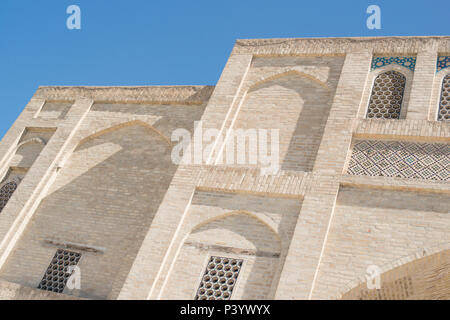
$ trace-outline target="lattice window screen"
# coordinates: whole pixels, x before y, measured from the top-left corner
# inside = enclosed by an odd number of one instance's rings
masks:
[[[69,273],[68,266],[76,266],[81,258],[81,254],[76,252],[67,251],[67,250],[58,249],[53,258],[45,274],[38,287],[40,289],[59,293],[63,292],[66,285],[68,279],[73,273]]]
[[[400,73],[395,71],[388,71],[377,76],[374,82],[368,109],[367,114],[367,118],[384,119],[399,119],[400,115],[403,98],[406,82],[406,77]]]
[[[443,79],[441,94],[439,107],[438,118],[439,121],[450,121],[450,74]]]
[[[210,259],[205,271],[196,296],[194,300],[230,300],[244,260],[212,256]]]
[[[14,192],[17,188],[18,185],[17,184],[15,181],[11,181],[11,182],[5,184],[0,190],[0,212],[1,212],[8,202]]]

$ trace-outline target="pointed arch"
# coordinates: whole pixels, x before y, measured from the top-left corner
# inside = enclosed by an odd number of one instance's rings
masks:
[[[234,210],[224,213],[219,213],[198,223],[184,232],[173,260],[168,268],[168,274],[163,283],[158,298],[189,298],[180,291],[176,293],[166,289],[173,287],[173,283],[179,283],[181,274],[186,279],[180,287],[185,292],[192,291],[191,299],[195,297],[205,271],[205,264],[213,257],[220,257],[226,259],[234,259],[242,261],[247,275],[241,281],[233,292],[234,299],[263,299],[272,297],[271,290],[273,282],[280,267],[279,263],[281,254],[281,240],[274,224],[269,217],[259,215],[243,210]],[[254,287],[257,282],[261,288],[260,292],[255,292]],[[186,271],[185,265],[193,266]],[[162,269],[168,267],[161,264]],[[265,279],[261,284],[261,276]],[[242,219],[246,220],[233,220],[233,218]],[[200,272],[202,277],[197,278]]]
[[[375,77],[367,110],[366,117],[370,119],[400,119],[405,93],[406,83],[406,77],[404,73],[394,69],[392,69],[381,72]]]
[[[143,121],[139,120],[134,120],[130,121],[127,121],[98,131],[80,140],[77,147],[79,147],[85,143],[95,138],[105,134],[108,133],[119,130],[126,127],[135,126],[141,126],[146,128],[157,134],[159,136],[166,142],[169,147],[173,147],[171,140],[153,126]]]
[[[266,226],[268,230],[272,232],[281,244],[282,239],[276,230],[276,225],[273,221],[266,217],[262,216],[258,216],[250,212],[243,210],[236,210],[210,218],[198,224],[191,230],[190,234],[194,233],[203,227],[215,221],[219,221],[232,216],[241,215],[245,215],[251,218],[256,220]]]
[[[243,265],[243,272],[248,274],[244,282],[236,287],[236,292],[232,289],[234,298],[270,298],[276,274],[280,267],[280,258],[282,250],[282,242],[270,220],[266,217],[242,210],[238,210],[215,216],[202,222],[193,228],[185,244],[196,247],[203,251],[203,256],[207,258],[220,257],[227,259],[234,259]],[[260,292],[256,293],[251,287],[260,282],[263,277],[265,279]],[[206,286],[207,281],[202,281],[197,285],[199,289],[196,298],[201,291],[201,287]],[[207,267],[205,273],[209,271]]]
[[[17,145],[16,150],[17,150],[21,147],[28,144],[34,143],[39,144],[43,144],[41,145],[45,146],[47,142],[42,138],[40,137],[35,137],[26,140],[22,142]]]
[[[19,143],[15,148],[13,157],[11,163],[10,161],[10,166],[16,167],[29,168],[33,165],[35,161],[41,153],[46,144],[46,142],[43,138],[39,137],[32,137],[34,138],[27,139]]]
[[[120,124],[116,122],[105,129],[106,121],[79,136],[72,148],[81,147],[66,155],[64,162],[57,163],[60,168],[45,193],[33,217],[34,222],[29,231],[40,230],[43,238],[53,239],[58,233],[64,221],[71,221],[74,227],[65,229],[64,237],[68,239],[87,239],[94,236],[104,247],[104,258],[96,260],[95,264],[101,269],[105,267],[114,275],[114,279],[106,279],[91,269],[90,276],[96,284],[95,296],[105,299],[117,296],[124,283],[146,234],[149,229],[169,187],[177,168],[176,164],[171,161],[169,143],[149,125],[141,121],[129,121]],[[32,239],[25,236],[16,244],[20,248],[33,248]],[[13,255],[11,269],[16,269],[15,261],[23,260],[21,256]],[[78,228],[82,224],[87,227]]]
[[[141,120],[134,120],[130,121],[125,121],[96,131],[80,140],[69,157],[65,161],[69,160],[79,162],[82,158],[83,166],[71,166],[69,161],[60,163],[60,169],[64,168],[62,174],[69,170],[73,170],[72,174],[68,175],[63,174],[60,178],[56,180],[49,190],[47,196],[70,184],[80,177],[88,173],[88,172],[118,153],[123,152],[130,146],[136,143],[140,143],[144,137],[142,135],[131,138],[131,144],[127,142],[123,141],[116,143],[107,138],[103,139],[105,135],[114,134],[118,131],[123,129],[127,130],[132,127],[142,130],[141,134],[153,136],[152,142],[159,142],[170,154],[170,149],[172,145],[171,141],[158,130],[151,125]],[[96,157],[88,156],[90,152],[94,152]],[[67,163],[69,168],[65,168]],[[95,140],[101,138],[98,142]],[[123,136],[123,133],[118,134]],[[90,145],[92,142],[95,144]]]
[[[292,68],[288,68],[281,72],[275,72],[263,77],[258,81],[250,86],[248,90],[249,93],[259,86],[267,82],[287,76],[294,75],[300,76],[308,79],[328,90],[329,90],[329,88],[328,84],[315,76],[313,74],[302,71]]]
[[[337,299],[353,299],[357,297],[360,299],[371,299],[371,295],[380,293],[382,297],[382,292],[376,292],[382,290],[383,290],[383,282],[387,285],[399,284],[403,280],[410,277],[424,272],[423,265],[428,265],[434,262],[444,266],[446,268],[438,268],[436,269],[448,270],[448,266],[450,265],[450,242],[445,242],[433,247],[421,249],[413,254],[401,258],[379,267],[381,282],[381,289],[367,292],[367,281],[366,274],[360,276],[345,285],[335,297]],[[429,281],[434,282],[438,277],[430,277]],[[450,277],[448,271],[446,281],[450,283]],[[369,294],[365,296],[360,294],[363,292]],[[389,291],[393,291],[392,288],[385,288]],[[446,293],[450,295],[450,290]],[[410,283],[409,286],[414,285]]]

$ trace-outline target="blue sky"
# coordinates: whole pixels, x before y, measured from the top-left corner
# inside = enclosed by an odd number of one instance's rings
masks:
[[[395,0],[381,1],[373,0],[269,1],[240,0],[212,1],[196,0],[190,1],[120,0],[0,0],[0,137],[5,134],[39,86],[52,85],[164,85],[216,84],[236,39],[252,38],[410,35],[450,35],[450,0]],[[380,5],[383,25],[381,30],[369,30],[366,26],[366,8],[372,4]],[[82,13],[82,30],[68,30],[66,26],[66,9],[71,4],[79,5]]]

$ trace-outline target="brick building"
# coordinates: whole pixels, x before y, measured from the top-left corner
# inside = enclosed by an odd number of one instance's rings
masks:
[[[216,86],[131,87],[40,87],[0,143],[0,299],[341,299],[450,299],[450,37],[385,37],[379,38],[345,38],[238,40]],[[260,164],[232,165],[220,162],[229,129],[276,129],[279,133],[279,171],[263,175]],[[181,127],[194,135],[194,122],[201,121],[204,130],[215,129],[226,139],[215,141],[200,162],[176,164],[172,158],[173,132]],[[366,272],[372,266],[381,272],[381,289],[367,289]],[[80,287],[68,288],[68,283],[76,283],[75,272],[79,275]]]

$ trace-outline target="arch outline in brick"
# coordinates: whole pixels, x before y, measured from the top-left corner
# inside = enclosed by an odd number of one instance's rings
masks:
[[[78,147],[91,140],[95,138],[103,135],[126,127],[136,126],[141,126],[151,130],[151,131],[155,133],[163,139],[171,148],[172,144],[171,140],[153,126],[141,120],[130,120],[132,121],[127,121],[108,127],[99,130],[81,139],[77,146]]]
[[[264,76],[250,85],[247,91],[248,92],[252,91],[259,86],[267,82],[287,76],[294,75],[300,76],[310,80],[328,90],[330,90],[329,86],[326,81],[323,80],[318,77],[312,72],[305,70],[299,70],[295,68],[285,68],[281,70],[278,70],[274,72]]]
[[[276,229],[276,224],[272,220],[267,217],[262,216],[258,216],[250,212],[243,210],[236,210],[207,219],[203,221],[198,224],[193,228],[191,230],[188,235],[193,233],[205,226],[215,221],[223,220],[224,219],[233,216],[241,215],[245,215],[251,218],[256,220],[266,226],[268,230],[270,230],[280,242],[280,245],[283,240],[279,234]]]
[[[450,249],[450,242],[445,242],[434,246],[426,248],[422,248],[411,254],[401,257],[381,266],[380,267],[381,275],[385,274],[395,269],[409,264],[419,260],[423,258],[429,257],[435,254],[444,253]],[[366,273],[357,277],[342,287],[342,289],[331,299],[337,300],[342,299],[345,294],[363,285],[367,282]]]

